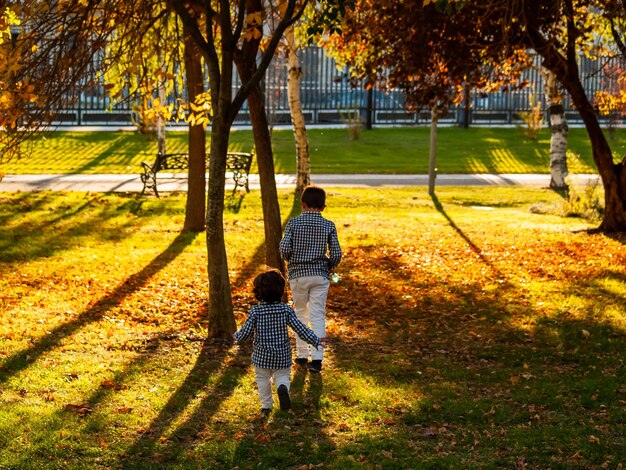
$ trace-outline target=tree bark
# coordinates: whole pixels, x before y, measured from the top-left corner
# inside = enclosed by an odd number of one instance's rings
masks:
[[[284,263],[280,255],[279,246],[282,234],[282,228],[276,184],[271,138],[267,116],[264,104],[264,96],[260,87],[256,86],[252,89],[248,99],[248,107],[252,125],[260,184],[262,204],[264,219],[265,243],[266,265],[284,272]]]
[[[231,16],[231,3],[226,1],[193,3],[195,8],[189,9],[187,3],[168,0],[167,4],[178,16],[205,60],[208,71],[213,117],[211,131],[211,142],[206,214],[207,264],[209,286],[208,337],[231,339],[236,326],[233,310],[224,235],[223,223],[226,163],[230,130],[235,117],[252,91],[259,89],[259,84],[269,65],[286,28],[303,14],[303,5],[296,11],[296,0],[290,0],[261,55],[259,49],[263,28],[248,27],[252,24],[247,18],[261,16],[265,6],[261,0],[248,0],[238,3],[239,7],[235,17]],[[236,61],[238,67],[242,64],[254,73],[246,77],[241,74],[242,82],[234,96],[232,87],[233,65]],[[236,46],[243,37],[244,26],[259,33],[243,40],[241,50]],[[202,9],[204,21],[200,21],[194,15]],[[260,168],[267,162],[267,156],[261,156]],[[273,160],[270,159],[272,170],[273,181]],[[271,144],[267,141],[271,156]],[[265,173],[260,177],[268,177]]]
[[[184,225],[182,230],[193,232],[202,232],[205,228],[206,205],[205,201],[206,179],[206,133],[203,125],[189,125],[188,137],[189,165],[188,170],[188,187]],[[190,37],[186,35],[184,41],[184,58],[189,100],[192,104],[198,95],[204,92],[204,77],[199,53]]]
[[[568,175],[567,154],[566,156],[569,129],[562,104],[563,97],[558,87],[556,78],[554,74],[544,67],[542,73],[544,80],[544,92],[549,111],[551,133],[550,154],[550,169],[551,175],[550,188],[557,190],[567,190],[568,188],[565,179]]]
[[[157,135],[158,153],[162,154],[166,154],[166,146],[165,119],[160,112],[157,119]],[[166,93],[165,88],[163,83],[159,83],[158,88],[158,93],[160,104],[163,105],[166,100]]]
[[[596,116],[592,105],[589,101],[580,82],[568,84],[567,88],[583,120],[592,145],[593,158],[602,180],[605,194],[605,208],[603,218],[598,230],[604,232],[626,232],[626,173],[624,169],[626,162],[626,157],[620,163],[614,163],[611,149],[606,139]]]
[[[429,166],[428,189],[428,194],[432,196],[435,194],[436,168],[436,154],[437,132],[438,115],[436,107],[434,105],[431,110],[430,144],[429,147]]]
[[[568,92],[583,121],[591,142],[593,158],[603,183],[605,207],[602,221],[597,230],[604,232],[626,232],[626,173],[624,169],[626,162],[626,157],[620,163],[614,163],[611,149],[598,121],[594,109],[585,92],[579,73],[575,45],[576,35],[575,22],[573,18],[573,5],[569,0],[565,5],[568,16],[567,26],[568,32],[567,37],[568,41],[566,55],[560,54],[553,44],[546,40],[540,31],[530,28],[527,31],[529,41],[528,46],[536,50],[543,57],[543,65],[555,74],[557,78]]]
[[[308,138],[304,116],[302,111],[301,90],[301,84],[303,73],[300,63],[299,56],[299,49],[296,43],[293,26],[288,28],[285,34],[285,38],[287,42],[288,56],[288,96],[296,148],[296,166],[297,170],[296,187],[296,192],[302,192],[304,188],[310,184],[310,160]]]
[[[206,229],[206,237],[208,260],[207,267],[209,283],[209,304],[208,331],[209,337],[218,338],[229,338],[237,330],[233,310],[224,235],[224,227],[223,223],[226,163],[230,126],[221,116],[217,115],[213,119],[211,137],[211,150],[209,162],[209,180],[207,200]]]

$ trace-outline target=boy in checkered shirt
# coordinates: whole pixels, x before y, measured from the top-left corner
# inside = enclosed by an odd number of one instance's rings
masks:
[[[301,195],[302,214],[290,220],[286,226],[280,245],[281,256],[288,262],[288,277],[293,298],[296,315],[306,325],[310,324],[313,331],[318,337],[325,337],[325,309],[331,274],[341,261],[342,253],[334,223],[322,217],[321,213],[325,208],[326,193],[321,187],[308,186]],[[310,351],[312,361],[308,363],[309,349],[307,343],[296,337],[297,358],[296,363],[307,368],[312,372],[321,373],[323,356],[323,347]]]
[[[322,341],[311,330],[298,320],[293,309],[281,301],[285,287],[285,280],[278,270],[269,270],[255,277],[253,285],[255,297],[260,303],[252,307],[245,323],[239,331],[234,334],[234,339],[238,342],[242,342],[254,336],[253,345],[252,362],[255,367],[255,377],[263,413],[268,413],[272,410],[274,403],[271,384],[272,380],[277,388],[277,393],[281,410],[287,410],[292,406],[289,394],[292,357],[291,345],[288,333],[288,327],[294,330],[302,340],[316,347],[320,347]]]

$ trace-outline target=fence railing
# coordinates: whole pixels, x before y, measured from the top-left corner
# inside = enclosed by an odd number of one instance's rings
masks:
[[[307,124],[339,124],[349,114],[359,113],[362,119],[373,125],[406,124],[424,124],[430,122],[430,112],[426,109],[410,113],[405,110],[403,93],[399,90],[388,92],[377,90],[366,91],[364,86],[354,87],[349,80],[349,69],[341,67],[320,48],[312,47],[301,50],[301,64],[303,69],[302,92],[302,107]],[[522,124],[519,113],[530,111],[532,97],[542,103],[542,110],[546,109],[539,57],[532,66],[527,69],[521,78],[530,84],[522,89],[487,93],[471,92],[468,110],[464,104],[450,109],[448,115],[439,120],[445,123],[485,125]],[[58,125],[131,125],[133,108],[131,101],[113,105],[105,90],[101,76],[94,72],[81,83],[77,94],[80,98],[73,108],[58,110],[57,121]],[[285,58],[277,57],[269,68],[265,79],[266,107],[270,124],[290,124],[290,114],[287,91],[288,72]],[[613,90],[617,88],[616,78],[609,73],[610,67],[619,64],[622,70],[626,69],[625,62],[592,60],[581,56],[579,68],[586,92],[591,99],[597,90]],[[565,96],[564,105],[569,122],[581,122],[578,114],[571,106],[569,98]],[[236,118],[235,125],[246,125],[250,123],[246,104]],[[237,88],[239,82],[236,76],[232,87]]]

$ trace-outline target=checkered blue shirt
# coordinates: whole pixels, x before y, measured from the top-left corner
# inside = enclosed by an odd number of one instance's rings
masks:
[[[252,362],[256,367],[271,369],[283,369],[291,366],[292,360],[292,350],[288,332],[288,327],[292,328],[300,338],[316,347],[321,344],[319,338],[297,318],[293,309],[284,303],[280,302],[262,302],[252,307],[243,327],[233,335],[237,342],[242,342],[254,336],[253,344]]]
[[[337,235],[336,227],[334,223],[322,217],[321,212],[304,212],[287,223],[284,235],[280,243],[280,251],[283,258],[288,261],[288,280],[308,276],[322,276],[329,280],[331,271],[340,263],[342,254]]]

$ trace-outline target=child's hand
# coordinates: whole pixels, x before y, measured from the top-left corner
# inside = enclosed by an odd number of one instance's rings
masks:
[[[323,338],[318,338],[320,339],[320,343],[322,346],[326,346],[328,342],[328,338],[326,337],[321,337]]]

